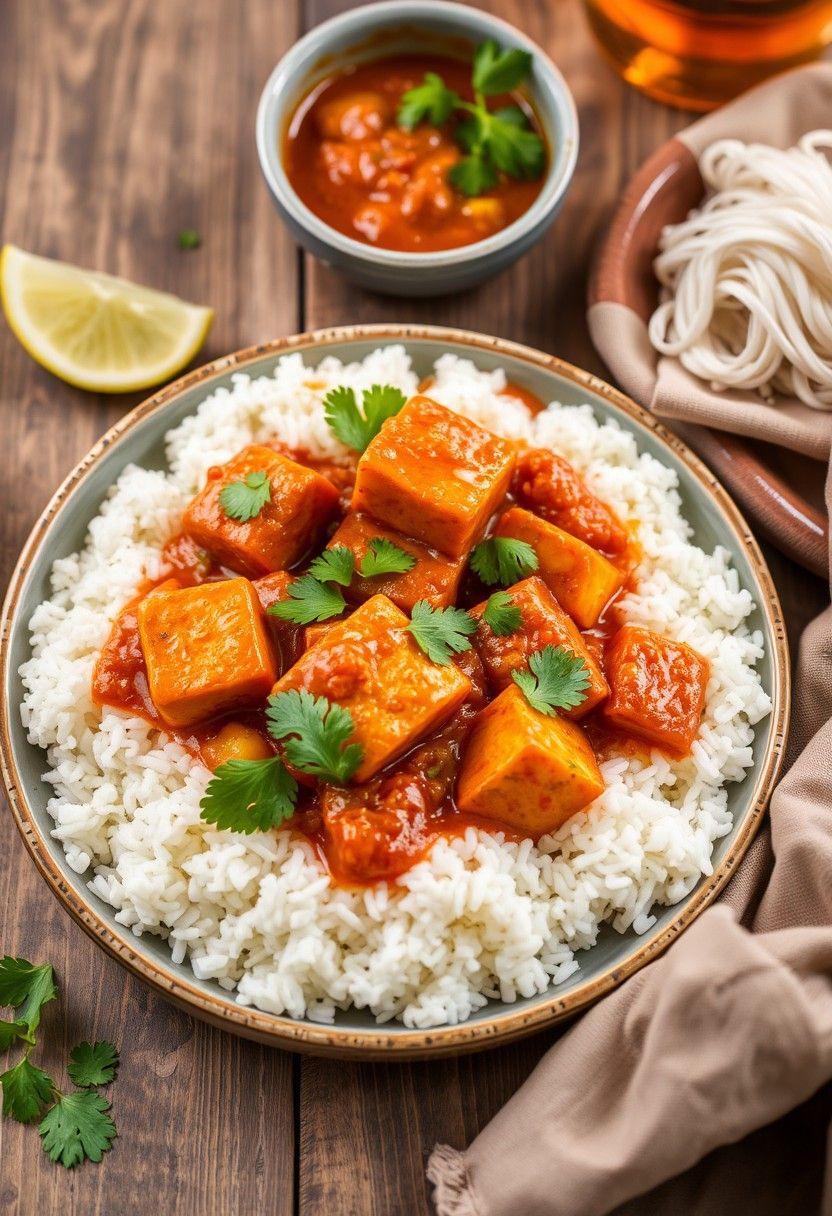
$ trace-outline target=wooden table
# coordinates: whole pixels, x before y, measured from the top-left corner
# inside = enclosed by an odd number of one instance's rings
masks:
[[[584,317],[585,282],[592,247],[621,188],[642,159],[690,118],[651,102],[624,86],[600,58],[590,38],[578,0],[493,0],[482,5],[515,22],[549,51],[566,75],[580,110],[582,143],[579,167],[563,214],[535,253],[478,292],[423,302],[378,298],[351,288],[296,248],[274,213],[258,170],[252,130],[258,93],[276,60],[301,33],[349,3],[326,0],[3,0],[0,38],[0,232],[4,242],[127,276],[216,307],[216,322],[201,360],[274,336],[331,324],[386,320],[443,322],[518,339],[605,374],[589,342]],[[366,1216],[408,1216],[429,1211],[423,1163],[436,1140],[464,1146],[517,1088],[553,1039],[551,1033],[487,1054],[431,1064],[358,1066],[290,1056],[209,1029],[167,1006],[107,958],[65,915],[40,881],[8,819],[0,836],[0,951],[53,962],[61,983],[61,1004],[50,1006],[43,1026],[44,1060],[58,1070],[78,1039],[110,1038],[122,1047],[121,1075],[112,1092],[120,1139],[102,1164],[67,1173],[46,1161],[35,1129],[0,1122],[0,1211],[122,1216],[138,1213]],[[89,446],[135,399],[98,398],[67,387],[36,367],[0,322],[0,572],[4,583],[25,535],[54,488]],[[824,601],[822,584],[770,553],[793,636]],[[179,251],[177,234],[196,227],[204,241],[197,251]]]

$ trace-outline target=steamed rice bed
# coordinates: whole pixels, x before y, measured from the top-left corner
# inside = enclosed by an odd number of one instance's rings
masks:
[[[322,397],[330,386],[393,383],[410,395],[418,379],[402,346],[386,346],[350,366],[328,357],[312,373],[298,354],[283,357],[270,377],[233,376],[233,388],[213,391],[196,413],[167,434],[168,473],[127,467],[91,525],[84,551],[54,562],[51,599],[38,607],[31,621],[33,656],[23,667],[23,720],[32,742],[49,750],[50,812],[69,864],[137,935],[150,931],[167,939],[174,961],[189,959],[196,977],[216,980],[242,1003],[280,1014],[331,1022],[338,1008],[369,1008],[380,1023],[396,1017],[414,1029],[459,1022],[493,998],[509,1001],[541,992],[579,970],[576,952],[594,945],[602,922],[644,934],[654,923],[653,907],[678,902],[710,871],[713,842],[732,828],[725,785],[741,779],[752,764],[753,727],[771,708],[754,666],[762,655],[762,635],[745,624],[755,605],[720,547],[709,555],[690,542],[672,470],[637,449],[634,437],[613,421],[598,423],[589,405],[552,407],[534,419],[518,401],[498,395],[507,382],[501,369],[487,374],[449,353],[437,361],[432,397],[498,433],[551,448],[574,464],[597,494],[636,527],[644,557],[637,571],[637,590],[621,601],[625,619],[692,645],[712,663],[706,708],[689,757],[614,758],[601,764],[607,790],[587,809],[535,845],[469,827],[460,838],[440,838],[427,857],[396,881],[358,890],[332,885],[308,840],[285,830],[245,837],[212,828],[201,821],[199,803],[211,774],[182,747],[139,718],[92,705],[92,668],[114,618],[145,578],[159,577],[162,545],[180,527],[181,513],[212,465],[223,463],[247,443],[274,439],[323,457],[341,451],[323,418]]]

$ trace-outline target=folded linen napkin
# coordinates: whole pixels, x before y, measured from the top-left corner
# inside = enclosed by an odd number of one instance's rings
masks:
[[[771,798],[770,823],[759,835],[719,903],[707,910],[667,952],[592,1009],[554,1045],[516,1095],[464,1152],[437,1145],[427,1167],[439,1216],[601,1216],[688,1169],[718,1146],[731,1145],[807,1100],[832,1074],[832,605],[803,634],[795,686],[798,691],[789,757],[797,757]],[[730,1212],[764,1210],[752,1190],[739,1205],[721,1188],[703,1182],[669,1191],[665,1211],[695,1216],[726,1216]],[[809,1208],[787,1206],[795,1179],[766,1174],[766,1192],[778,1192],[772,1212],[810,1216]],[[656,1216],[658,1209],[648,1194],[642,1203],[627,1204],[627,1216]],[[830,1137],[825,1213],[832,1215],[832,1141]],[[832,474],[827,483],[827,505],[832,507]]]

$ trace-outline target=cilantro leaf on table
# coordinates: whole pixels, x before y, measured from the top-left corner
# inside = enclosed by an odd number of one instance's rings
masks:
[[[363,750],[358,743],[347,743],[354,732],[353,718],[348,710],[324,697],[315,697],[306,690],[290,690],[272,695],[269,699],[266,714],[270,736],[282,743],[287,762],[301,771],[336,784],[344,784],[352,777],[363,759]]]
[[[530,656],[527,670],[512,671],[512,679],[520,688],[531,708],[552,717],[557,709],[569,710],[578,707],[586,698],[590,675],[584,660],[566,647],[548,645]]]
[[[227,517],[240,522],[247,522],[258,516],[271,497],[271,487],[268,475],[263,471],[252,471],[241,481],[231,482],[220,491],[219,501]]]
[[[194,229],[185,229],[179,232],[178,240],[179,248],[183,250],[192,250],[198,248],[201,244],[201,237],[198,231]]]
[[[508,636],[517,630],[522,623],[522,613],[507,591],[499,591],[493,593],[488,600],[482,615],[482,619],[496,636]]]
[[[267,610],[268,614],[297,625],[305,625],[315,622],[320,622],[341,614],[346,609],[346,603],[341,592],[329,583],[321,582],[310,573],[294,580],[288,587],[286,592],[290,598],[271,605]]]
[[[412,554],[408,553],[387,538],[377,537],[369,541],[369,546],[358,567],[360,576],[370,578],[388,574],[403,573],[409,571],[415,565],[416,559]]]
[[[279,826],[293,814],[298,792],[297,782],[279,756],[260,760],[231,760],[217,767],[200,802],[202,820],[221,829],[250,834]]]
[[[82,1040],[70,1053],[71,1062],[67,1070],[72,1082],[81,1089],[109,1084],[114,1078],[119,1061],[118,1053],[114,1045],[107,1041],[98,1041],[93,1044]]]
[[[337,546],[325,550],[311,562],[309,573],[320,582],[333,582],[346,587],[350,584],[354,572],[355,562],[354,554],[345,546]]]
[[[6,1052],[15,1041],[21,1040],[25,1042],[32,1042],[27,1024],[17,1020],[0,1020],[0,1053]]]
[[[28,1032],[27,1037],[30,1042],[34,1041],[33,1034],[39,1024],[42,1007],[57,996],[53,970],[50,964],[34,965],[25,959],[6,956],[0,961],[0,1005],[13,1006],[17,1011],[14,1021],[25,1025]]]
[[[429,659],[439,665],[449,665],[453,653],[460,653],[470,648],[469,636],[476,631],[477,623],[468,613],[461,609],[452,607],[434,610],[426,600],[420,600],[414,605],[408,630]]]
[[[460,101],[457,94],[446,86],[440,76],[433,72],[427,72],[424,77],[422,83],[406,91],[402,97],[397,116],[397,124],[409,130],[426,120],[435,126],[440,126],[447,121]]]
[[[472,84],[475,92],[485,95],[494,95],[509,92],[523,82],[529,74],[532,66],[532,56],[530,52],[516,48],[502,48],[495,40],[487,40],[477,47],[474,57],[472,71]]]
[[[3,1096],[2,1114],[22,1123],[31,1123],[40,1117],[45,1106],[53,1099],[55,1092],[54,1082],[47,1074],[32,1064],[26,1055],[12,1068],[0,1075],[0,1084]]]
[[[532,573],[538,568],[538,558],[532,546],[524,541],[508,537],[498,536],[489,538],[479,543],[472,552],[470,562],[471,567],[483,583],[491,585],[498,583],[509,586]]]
[[[331,389],[324,398],[324,409],[326,421],[335,435],[347,446],[361,454],[378,433],[384,421],[398,413],[408,398],[397,388],[390,385],[374,385],[362,391],[362,410],[358,406],[355,390],[350,387],[341,386]]]
[[[111,1106],[104,1097],[88,1088],[74,1093],[60,1096],[42,1120],[39,1130],[46,1155],[54,1162],[71,1169],[86,1159],[99,1163],[104,1153],[110,1149],[117,1132],[109,1111]]]

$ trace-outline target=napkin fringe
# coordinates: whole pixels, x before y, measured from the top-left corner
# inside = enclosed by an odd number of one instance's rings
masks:
[[[475,1199],[465,1157],[461,1152],[448,1145],[439,1144],[434,1147],[427,1165],[427,1177],[434,1187],[434,1202],[438,1216],[481,1216],[479,1207]]]

